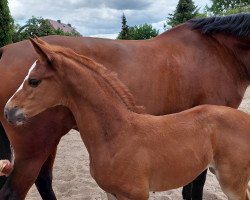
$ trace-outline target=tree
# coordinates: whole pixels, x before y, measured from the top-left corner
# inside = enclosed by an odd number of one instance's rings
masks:
[[[24,26],[20,27],[17,26],[18,29],[15,36],[14,37],[15,42],[18,41],[20,41],[26,39],[35,35],[38,36],[42,36],[51,35],[54,33],[53,30],[52,25],[51,27],[47,20],[45,20],[42,18],[37,18],[33,16],[32,18],[28,20]]]
[[[124,40],[129,38],[129,27],[128,27],[126,18],[124,13],[123,12],[122,19],[122,29],[120,33],[118,35],[117,39],[124,39]]]
[[[250,4],[249,0],[211,0],[212,4],[211,7],[208,7],[207,5],[206,9],[214,15],[224,15],[237,13],[244,12],[250,12]]]
[[[152,26],[153,25],[149,25],[145,23],[145,24],[140,25],[138,26],[130,27],[129,30],[129,35],[128,39],[131,40],[138,40],[149,39],[155,37],[159,34],[159,30],[154,29]]]
[[[164,25],[165,29],[168,26],[173,27],[181,23],[183,23],[191,19],[196,17],[198,13],[198,9],[199,10],[192,0],[179,0],[178,4],[177,5],[176,9],[173,14],[169,14],[169,15],[168,19],[167,24]]]
[[[61,35],[76,36],[80,36],[80,34],[76,31],[70,32],[72,33],[64,32],[60,29],[55,29],[50,25],[49,21],[40,17],[40,18],[33,17],[27,21],[25,25],[21,27],[18,25],[14,26],[16,27],[16,32],[14,35],[13,39],[15,42],[27,39],[30,37],[32,37],[35,35],[41,37],[41,36],[54,35]]]
[[[211,0],[212,4],[211,7],[206,6],[207,11],[214,15],[225,15],[238,13],[245,12],[250,12],[250,4],[249,0]]]
[[[0,47],[1,47],[10,43],[12,43],[12,35],[14,30],[13,25],[14,24],[13,21],[12,17],[11,17],[8,5],[8,1],[6,0],[1,0],[0,3]]]
[[[133,26],[135,27],[130,27],[127,25],[127,21],[124,13],[123,12],[122,19],[122,28],[119,34],[118,35],[117,39],[126,40],[138,40],[149,39],[158,35],[159,33],[159,31],[153,28],[152,25],[145,24],[139,25]]]

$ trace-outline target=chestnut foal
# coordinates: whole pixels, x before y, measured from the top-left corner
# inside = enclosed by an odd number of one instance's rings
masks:
[[[133,97],[127,88],[106,68],[90,59],[79,55],[69,49],[52,45],[42,42],[31,40],[34,47],[40,57],[32,66],[23,83],[7,103],[5,107],[6,120],[15,121],[17,125],[22,125],[30,118],[51,107],[58,105],[63,105],[69,108],[74,116],[82,138],[89,153],[91,174],[101,188],[115,197],[120,200],[146,200],[149,196],[149,191],[161,191],[180,187],[190,182],[209,166],[213,169],[223,191],[230,200],[250,200],[248,185],[250,174],[250,117],[242,112],[228,107],[207,105],[194,108],[180,113],[162,116],[154,116],[141,113],[142,109],[136,106]]]

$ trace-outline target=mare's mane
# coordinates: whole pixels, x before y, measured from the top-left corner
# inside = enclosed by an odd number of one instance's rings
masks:
[[[233,15],[218,17],[220,16],[207,18],[197,19],[193,19],[187,22],[187,23],[191,25],[192,29],[196,30],[200,30],[202,33],[207,34],[212,34],[219,33],[221,32],[230,34],[237,37],[245,37],[250,36],[250,14],[235,14],[237,15]]]
[[[138,113],[144,113],[144,107],[142,106],[137,106],[135,102],[134,98],[132,94],[125,84],[117,77],[117,74],[107,69],[107,68],[91,59],[85,56],[77,54],[77,53],[72,50],[68,48],[64,48],[57,46],[52,45],[54,46],[52,47],[55,52],[60,54],[81,64],[82,64],[90,70],[102,78],[113,90],[129,110]]]
[[[3,50],[3,48],[0,48],[0,60],[2,58]]]

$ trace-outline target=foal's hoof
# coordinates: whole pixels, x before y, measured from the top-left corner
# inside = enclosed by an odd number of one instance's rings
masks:
[[[7,176],[12,172],[13,168],[13,167],[9,160],[0,160],[0,176]]]

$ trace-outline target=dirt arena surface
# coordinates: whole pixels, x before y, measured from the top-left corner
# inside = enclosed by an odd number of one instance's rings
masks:
[[[54,173],[53,186],[57,196],[58,200],[107,200],[105,193],[99,188],[95,182],[91,177],[89,173],[89,167],[88,154],[78,132],[73,130],[63,137],[59,145],[56,159],[54,167]],[[208,173],[206,182],[204,190],[204,200],[227,200],[226,196],[223,194],[217,181],[214,175]],[[165,192],[159,192],[150,195],[150,200],[181,200],[181,188]],[[250,113],[250,87],[245,95],[242,103],[240,106],[240,110]],[[36,188],[33,186],[29,192],[26,200],[41,200]]]

